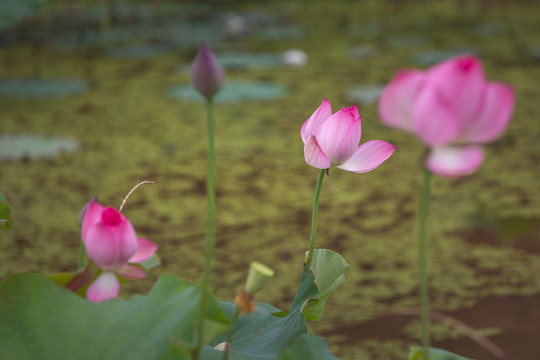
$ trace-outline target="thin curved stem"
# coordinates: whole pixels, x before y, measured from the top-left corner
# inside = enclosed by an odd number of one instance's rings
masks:
[[[419,260],[420,278],[421,326],[421,332],[422,346],[425,354],[429,360],[429,356],[428,349],[430,345],[430,311],[428,287],[428,263],[426,230],[429,205],[430,189],[431,173],[428,169],[424,169],[423,176],[418,215],[419,225],[418,233],[419,245]]]
[[[197,345],[193,353],[193,359],[197,360],[201,349],[204,344],[202,343],[204,331],[204,321],[206,310],[206,299],[208,295],[213,253],[215,242],[215,200],[216,194],[215,181],[216,175],[215,152],[214,140],[215,134],[214,110],[212,100],[208,100],[206,104],[207,112],[207,166],[208,164],[206,185],[207,195],[207,225],[205,243],[205,260],[198,320],[197,339]]]
[[[313,204],[312,217],[312,221],[310,241],[310,248],[308,253],[307,262],[307,266],[311,266],[316,237],[316,227],[318,211],[318,205],[321,188],[325,173],[328,169],[321,169],[319,175],[315,191]]]
[[[226,343],[225,354],[224,352],[223,360],[228,360],[229,356],[229,352],[231,344],[235,324],[240,312],[238,308],[236,308],[232,321],[232,327],[227,336]]]
[[[79,256],[78,263],[78,270],[81,270],[84,264],[85,254],[85,247],[83,242],[81,241]]]

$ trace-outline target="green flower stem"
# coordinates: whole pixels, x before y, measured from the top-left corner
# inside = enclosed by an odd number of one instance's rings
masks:
[[[81,240],[81,242],[79,255],[78,264],[78,270],[81,270],[84,264],[85,250],[84,242],[83,244]]]
[[[226,348],[224,353],[223,360],[228,360],[229,356],[229,348],[231,344],[234,328],[235,324],[240,312],[238,308],[239,307],[237,307],[233,316],[232,323],[232,327],[227,336],[226,343]]]
[[[213,253],[215,242],[215,199],[216,195],[215,180],[216,176],[215,153],[214,141],[215,133],[214,109],[212,100],[208,100],[206,104],[207,112],[207,160],[208,166],[206,188],[207,186],[207,225],[205,243],[205,260],[202,284],[202,289],[198,319],[197,340],[197,345],[193,353],[193,359],[197,360],[201,349],[204,344],[202,342],[204,331],[204,321],[206,310],[206,302],[210,280]]]
[[[430,192],[430,183],[432,174],[428,169],[424,169],[419,208],[418,216],[419,222],[418,236],[419,240],[419,258],[420,280],[421,321],[421,333],[422,345],[424,352],[429,360],[428,349],[430,345],[430,332],[429,305],[428,282],[428,267],[427,244],[426,230]]]
[[[327,169],[321,169],[319,175],[314,196],[312,215],[312,221],[310,241],[310,248],[308,253],[307,264],[309,266],[311,266],[316,237],[316,227],[318,211],[318,207],[319,197],[324,176]]]

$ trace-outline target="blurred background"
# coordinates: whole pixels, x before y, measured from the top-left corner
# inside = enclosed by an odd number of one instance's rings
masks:
[[[363,175],[332,169],[323,186],[320,202],[317,247],[339,251],[351,265],[345,284],[327,304],[324,316],[309,329],[325,337],[332,351],[342,359],[405,359],[410,345],[419,343],[417,272],[416,213],[421,174],[420,156],[424,148],[414,137],[383,127],[377,114],[377,99],[383,87],[400,68],[425,68],[448,57],[470,52],[483,60],[488,79],[512,83],[518,95],[512,123],[503,137],[485,148],[486,162],[474,176],[458,179],[434,178],[429,228],[431,298],[434,310],[465,324],[497,344],[506,354],[498,357],[444,320],[433,322],[433,345],[479,360],[540,358],[540,343],[535,339],[540,327],[540,129],[538,125],[540,64],[540,1],[420,1],[181,1],[1,0],[0,7],[0,189],[11,204],[14,229],[0,233],[0,279],[21,272],[76,271],[80,237],[78,212],[96,194],[102,204],[119,207],[124,196],[139,181],[149,179],[156,183],[142,186],[131,196],[123,210],[139,234],[159,244],[162,265],[150,272],[148,279],[123,285],[121,297],[146,292],[161,273],[172,273],[194,283],[201,275],[205,221],[206,130],[203,102],[190,87],[189,68],[201,40],[208,43],[225,69],[227,85],[216,100],[218,192],[218,230],[212,284],[218,298],[231,301],[244,281],[250,261],[259,261],[275,269],[276,274],[257,299],[287,309],[294,295],[309,242],[312,199],[318,171],[304,163],[300,127],[326,96],[335,109],[357,103],[363,120],[363,140],[382,139],[397,145],[397,152],[377,170]]]

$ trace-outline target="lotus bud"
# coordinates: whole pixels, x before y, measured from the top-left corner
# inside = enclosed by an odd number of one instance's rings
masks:
[[[265,284],[270,278],[274,276],[274,271],[268,267],[258,262],[252,262],[249,270],[245,286],[245,291],[253,295],[259,291]]]
[[[210,101],[217,92],[223,87],[224,81],[224,74],[222,69],[211,50],[203,42],[200,46],[192,67],[191,77],[192,83],[196,90],[209,101]]]

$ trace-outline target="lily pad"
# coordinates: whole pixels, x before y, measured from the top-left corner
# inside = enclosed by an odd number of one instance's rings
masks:
[[[229,104],[250,101],[270,101],[279,99],[287,95],[287,90],[284,85],[267,82],[232,81],[228,81],[216,96],[214,101],[217,103]],[[189,101],[204,101],[204,99],[199,93],[195,91],[191,85],[186,84],[184,85],[178,85],[170,87],[167,91],[167,96],[174,98]]]
[[[384,88],[384,85],[377,84],[373,85],[354,86],[348,89],[346,93],[346,97],[348,101],[361,103],[366,105],[376,103],[380,96]]]
[[[81,94],[89,90],[89,86],[86,81],[78,79],[51,79],[29,78],[25,78],[23,79],[8,79],[0,80],[0,97],[7,98],[13,98],[26,99],[63,97]]]
[[[389,47],[396,48],[408,48],[425,46],[428,42],[428,37],[421,35],[394,35],[386,37],[386,43]]]
[[[34,160],[39,159],[50,159],[56,157],[60,152],[68,153],[72,153],[79,148],[79,141],[73,138],[61,137],[49,137],[32,134],[9,134],[7,135],[0,135],[0,158],[13,161],[20,160],[27,158]]]
[[[484,24],[479,24],[474,27],[474,31],[476,35],[485,37],[489,37],[491,36],[504,34],[506,30],[505,25],[501,23],[482,23]]]
[[[305,37],[305,33],[304,29],[298,26],[292,25],[284,26],[276,25],[269,27],[263,28],[255,32],[254,36],[258,39],[266,41],[274,41],[293,40],[297,40],[301,39]]]
[[[372,46],[366,45],[359,45],[357,46],[351,47],[349,50],[349,54],[351,58],[358,59],[363,59],[374,55],[374,50]]]
[[[413,61],[420,65],[426,66],[430,66],[434,64],[442,61],[446,59],[460,55],[469,54],[478,55],[479,49],[475,47],[461,47],[461,48],[438,50],[431,50],[419,52],[413,55]]]
[[[46,3],[55,1],[57,0],[19,0],[15,1],[0,1],[0,30],[4,30],[9,28],[17,24],[17,22],[26,18],[32,17],[37,15],[41,6]]]
[[[534,46],[529,48],[529,53],[534,59],[539,60],[540,60],[540,46]]]
[[[272,67],[284,66],[283,56],[281,54],[269,53],[260,53],[238,52],[228,52],[216,55],[221,66],[226,69],[234,69],[238,70]]]

